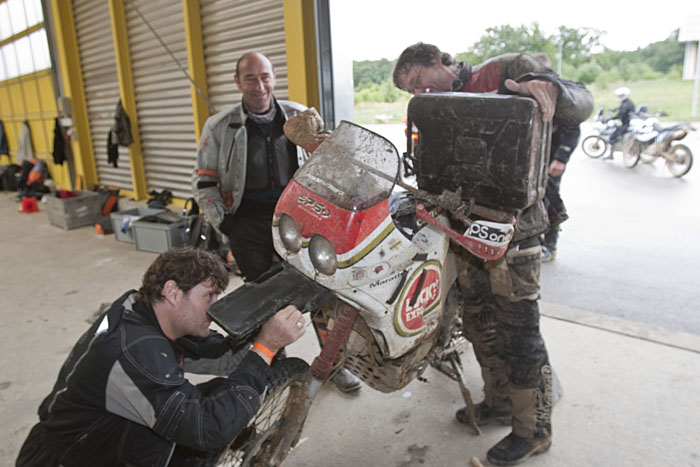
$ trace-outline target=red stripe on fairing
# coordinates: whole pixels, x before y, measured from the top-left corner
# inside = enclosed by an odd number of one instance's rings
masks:
[[[292,180],[288,185],[277,203],[274,214],[275,218],[285,213],[294,219],[303,238],[309,239],[316,234],[322,235],[333,244],[336,254],[341,255],[350,251],[367,238],[382,222],[389,214],[389,203],[388,198],[366,210],[356,212],[340,208]],[[318,204],[313,207],[299,201],[303,196],[313,199]]]

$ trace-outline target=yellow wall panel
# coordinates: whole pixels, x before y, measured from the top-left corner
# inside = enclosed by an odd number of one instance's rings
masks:
[[[20,82],[15,80],[9,86],[12,109],[13,113],[18,118],[26,114],[26,108],[25,110],[24,100]]]
[[[16,121],[12,121],[4,122],[4,126],[6,131],[6,135],[11,154],[15,153],[18,145],[21,128],[21,120]]]
[[[57,113],[57,108],[56,99],[54,94],[53,83],[50,74],[46,74],[45,76],[40,77],[37,81],[38,86],[40,91],[40,95],[41,105],[44,112]]]
[[[46,140],[43,126],[43,122],[40,120],[30,120],[29,124],[32,136],[32,144],[34,151],[35,157],[39,157],[42,155],[38,153],[49,151],[48,144]]]
[[[40,112],[38,89],[33,81],[25,80],[22,84],[24,95],[26,107],[26,111],[29,117],[35,118],[39,116]]]
[[[10,95],[8,87],[0,87],[0,119],[4,120],[12,116],[12,110],[10,102]]]

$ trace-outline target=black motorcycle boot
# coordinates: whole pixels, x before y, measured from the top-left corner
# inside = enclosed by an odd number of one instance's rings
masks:
[[[474,408],[476,426],[486,425],[492,421],[495,421],[503,425],[511,425],[512,413],[511,404],[507,392],[507,378],[505,374],[505,370],[500,368],[488,368],[484,367],[482,370],[482,375],[484,382],[484,392],[485,396],[482,402],[475,404]],[[455,417],[460,423],[471,425],[471,419],[467,407],[463,407],[455,413]]]
[[[524,438],[512,432],[490,449],[487,454],[488,461],[495,465],[502,466],[507,466],[518,465],[533,455],[546,452],[551,447],[551,437],[539,438]]]
[[[361,386],[359,379],[357,378],[345,368],[341,368],[332,378],[332,381],[339,390],[344,393],[351,393],[359,390]]]
[[[474,409],[476,426],[481,426],[486,425],[493,421],[497,422],[503,425],[510,425],[512,421],[512,416],[510,408],[502,406],[498,407],[489,406],[484,402],[475,404]],[[463,407],[456,411],[455,416],[460,423],[471,426],[471,418],[467,407]]]
[[[517,388],[511,385],[508,390],[509,397],[512,405],[512,421],[513,431],[488,451],[487,458],[493,465],[507,466],[520,464],[532,455],[545,452],[550,448],[552,433],[551,416],[553,401],[552,396],[553,382],[553,371],[549,365],[545,365],[540,369],[541,380],[536,388]]]

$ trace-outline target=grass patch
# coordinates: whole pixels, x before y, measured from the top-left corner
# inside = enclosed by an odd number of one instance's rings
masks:
[[[402,99],[393,103],[377,102],[361,102],[356,104],[354,108],[355,118],[355,122],[361,125],[365,124],[386,123],[401,123],[402,119],[406,116],[409,99]]]

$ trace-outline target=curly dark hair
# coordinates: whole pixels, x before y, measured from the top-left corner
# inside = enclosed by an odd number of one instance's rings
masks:
[[[169,280],[174,280],[182,291],[186,294],[194,287],[202,282],[209,281],[220,294],[225,290],[229,282],[229,275],[222,259],[210,252],[188,246],[188,247],[175,248],[159,255],[146,271],[143,277],[141,287],[138,292],[138,299],[152,305],[163,299],[162,290],[165,283]]]
[[[426,67],[430,67],[439,56],[443,65],[450,66],[457,62],[450,54],[443,52],[435,45],[419,42],[406,48],[399,57],[393,71],[393,81],[396,87],[402,89],[400,81],[401,76],[410,71],[411,68],[417,65]]]

